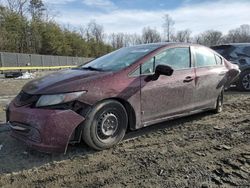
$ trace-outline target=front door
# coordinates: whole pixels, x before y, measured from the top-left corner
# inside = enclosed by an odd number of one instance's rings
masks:
[[[190,67],[192,66],[190,55],[190,51],[189,47],[183,47],[179,48],[172,48],[164,50],[141,66],[141,99],[142,119],[142,123],[146,124],[153,121],[170,116],[177,115],[192,110],[193,106],[192,104],[193,100],[193,92],[195,88],[195,75],[194,68]],[[161,75],[156,81],[152,81],[148,80],[148,74],[153,73],[155,68],[158,64],[170,65],[174,70],[173,76],[167,76]]]

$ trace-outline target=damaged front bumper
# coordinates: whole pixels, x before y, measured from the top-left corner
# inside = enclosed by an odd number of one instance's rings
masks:
[[[11,135],[15,138],[24,142],[29,146],[39,151],[51,153],[52,152],[66,152],[69,142],[75,130],[85,119],[85,118],[75,112],[71,110],[61,110],[47,109],[31,108],[28,106],[16,107],[13,101],[9,106],[7,112],[7,119],[10,126],[12,130]]]

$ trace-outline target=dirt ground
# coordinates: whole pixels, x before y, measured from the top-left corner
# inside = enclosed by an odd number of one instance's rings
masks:
[[[124,141],[114,148],[99,152],[94,151],[83,144],[70,146],[66,155],[60,154],[45,154],[32,150],[9,136],[9,130],[4,124],[5,118],[4,111],[4,107],[18,92],[28,80],[0,79],[0,187],[114,187],[200,187],[204,188],[211,187],[250,187],[250,93],[241,93],[234,91],[230,91],[226,93],[224,110],[221,114],[203,113],[180,119],[159,124],[136,131],[128,133]]]

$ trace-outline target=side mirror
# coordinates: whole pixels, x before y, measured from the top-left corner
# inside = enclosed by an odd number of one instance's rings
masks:
[[[155,81],[158,80],[159,76],[160,78],[160,75],[170,76],[172,75],[174,71],[170,66],[164,65],[157,65],[155,70],[155,74],[153,75],[151,75],[145,78],[146,83],[147,82],[151,81]]]
[[[171,76],[172,75],[174,71],[170,66],[164,65],[157,65],[155,70],[155,74],[156,74],[160,76],[160,75]]]

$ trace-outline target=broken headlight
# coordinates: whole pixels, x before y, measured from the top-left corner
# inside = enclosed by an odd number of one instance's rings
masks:
[[[80,92],[76,92],[60,94],[50,95],[42,95],[39,99],[36,104],[36,107],[50,106],[65,103],[70,102],[75,100],[83,94],[84,94],[88,91],[82,91]]]

